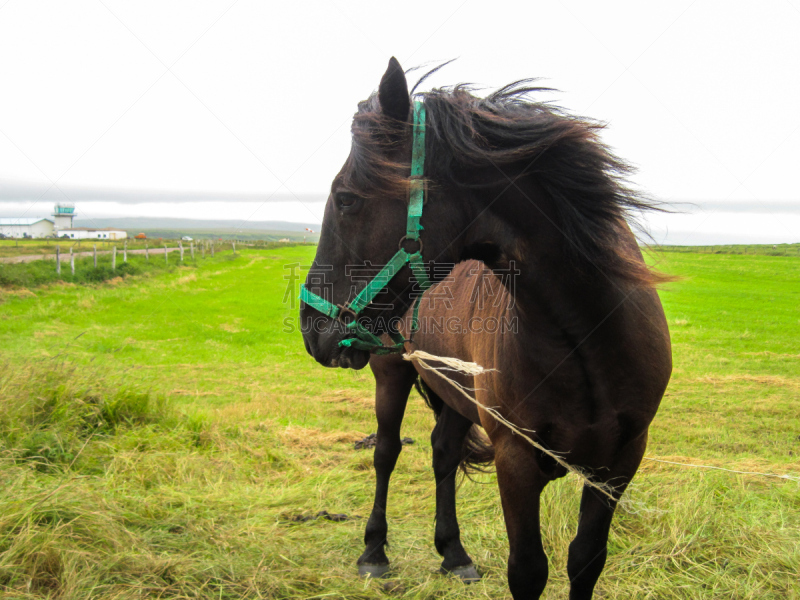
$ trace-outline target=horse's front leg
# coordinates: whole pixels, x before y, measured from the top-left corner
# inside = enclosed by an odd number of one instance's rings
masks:
[[[461,543],[456,511],[456,476],[462,457],[462,450],[465,438],[473,424],[470,420],[444,404],[438,418],[431,436],[433,455],[433,467],[436,483],[436,506],[435,547],[443,559],[441,571],[457,575],[466,582],[477,581],[480,577],[469,556]],[[429,395],[434,393],[428,389]]]
[[[618,501],[637,470],[644,454],[647,438],[646,433],[638,438],[631,441],[618,453],[619,459],[609,470],[604,472],[602,482],[614,487],[612,493],[618,500],[612,501],[597,490],[588,486],[584,486],[580,506],[580,515],[577,534],[570,544],[567,567],[570,580],[570,600],[588,600],[592,598],[594,588],[605,565],[607,554],[607,542],[611,523]]]
[[[508,567],[508,584],[514,600],[537,600],[545,588],[548,577],[548,560],[543,548],[540,530],[540,495],[549,480],[540,470],[532,447],[519,437],[506,430],[498,430],[500,434],[492,437],[496,450],[496,469],[510,549]]]
[[[357,562],[360,576],[380,577],[389,570],[389,560],[385,553],[388,529],[386,514],[388,490],[390,477],[402,448],[400,430],[408,398],[417,374],[412,364],[395,355],[388,356],[373,356],[369,363],[376,380],[376,415],[378,424],[376,445],[374,453],[374,466],[376,473],[376,488],[373,508],[367,524],[364,538],[366,549]]]

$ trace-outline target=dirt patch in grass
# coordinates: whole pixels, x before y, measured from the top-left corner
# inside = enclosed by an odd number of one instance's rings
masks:
[[[370,396],[360,396],[357,391],[349,390],[338,390],[320,397],[319,401],[327,403],[337,404],[342,403],[357,406],[360,408],[373,409],[375,405],[374,397]]]
[[[192,390],[179,388],[175,388],[169,391],[169,395],[185,395],[198,397],[219,396],[220,394],[210,391],[204,391]]]
[[[761,356],[778,358],[785,359],[800,359],[800,354],[777,353],[769,351],[761,351],[759,352],[743,352],[742,355],[749,356]]]
[[[85,297],[78,300],[77,305],[80,309],[86,310],[91,309],[95,304],[95,300],[94,296],[90,295]]]
[[[39,330],[33,331],[34,339],[41,339],[49,337],[58,337],[64,335],[67,329],[66,327],[62,326],[49,326]]]
[[[197,276],[194,272],[179,278],[173,283],[173,288],[181,285],[185,285],[189,283],[197,280]]]
[[[323,431],[312,428],[305,428],[293,426],[289,426],[282,430],[277,432],[278,436],[284,444],[291,447],[307,449],[312,448],[322,448],[331,449],[336,448],[343,444],[352,445],[356,440],[361,439],[368,434],[358,430],[340,431]]]
[[[7,296],[12,297],[27,298],[34,297],[34,298],[38,296],[35,293],[26,288],[20,288],[18,289],[4,289],[0,290],[0,299]]]
[[[785,387],[793,389],[800,389],[800,380],[781,376],[770,375],[733,374],[735,375],[713,376],[707,376],[695,379],[694,382],[707,383],[714,385],[725,385],[739,383],[752,383],[767,386],[772,386]]]

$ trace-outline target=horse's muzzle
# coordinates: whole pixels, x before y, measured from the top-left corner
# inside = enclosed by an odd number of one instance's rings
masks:
[[[321,365],[331,368],[346,368],[358,370],[363,368],[368,364],[370,356],[369,352],[339,345],[342,340],[348,337],[341,332],[334,321],[324,316],[313,316],[309,319],[302,319],[304,311],[301,310],[301,319],[309,326],[304,326],[302,332],[305,347],[307,352]]]

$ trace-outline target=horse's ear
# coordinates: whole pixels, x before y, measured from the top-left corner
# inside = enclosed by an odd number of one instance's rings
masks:
[[[382,113],[387,116],[396,120],[403,121],[407,121],[410,108],[410,98],[406,78],[403,70],[400,64],[394,56],[389,61],[388,67],[382,78],[379,86],[378,95]]]

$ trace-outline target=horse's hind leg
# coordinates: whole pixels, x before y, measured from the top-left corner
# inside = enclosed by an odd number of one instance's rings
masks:
[[[441,566],[442,571],[458,575],[465,581],[478,580],[479,576],[460,540],[460,532],[456,512],[456,477],[461,458],[463,442],[473,422],[444,404],[431,437],[433,453],[433,466],[436,483],[436,521],[434,542],[437,550],[444,559]]]
[[[366,527],[364,539],[366,549],[357,562],[360,576],[380,577],[389,570],[389,561],[385,553],[388,528],[386,517],[386,511],[389,481],[402,447],[400,435],[400,430],[408,397],[417,375],[413,366],[399,357],[390,355],[383,357],[372,357],[369,363],[376,380],[376,393],[377,439],[374,455],[374,466],[376,473],[376,488],[373,508]]]
[[[539,598],[547,582],[549,569],[546,555],[543,548],[540,530],[540,495],[549,480],[539,468],[532,448],[519,438],[503,431],[501,439],[492,438],[496,449],[496,469],[510,549],[508,565],[508,584],[514,600],[534,600]]]
[[[612,494],[618,499],[613,501],[593,488],[584,485],[580,507],[580,515],[577,535],[571,543],[569,549],[567,568],[570,581],[570,600],[587,600],[592,598],[594,588],[606,562],[608,537],[613,515],[619,499],[638,468],[645,450],[647,434],[631,442],[619,453],[621,457],[608,473],[603,474],[604,481],[614,488]]]

